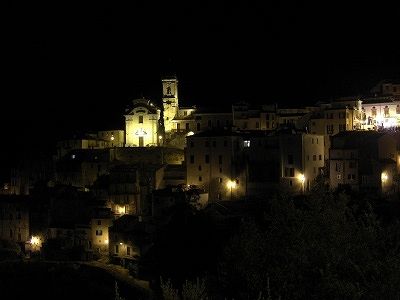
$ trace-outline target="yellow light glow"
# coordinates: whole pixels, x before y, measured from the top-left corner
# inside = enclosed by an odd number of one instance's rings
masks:
[[[383,183],[387,181],[388,180],[388,176],[386,172],[382,172],[381,176],[381,180]]]
[[[227,187],[232,189],[236,188],[236,181],[229,180],[227,183]]]
[[[110,243],[109,242],[108,239],[105,239],[104,242],[106,244]]]
[[[162,138],[161,134],[159,137],[160,141]]]
[[[304,183],[305,182],[305,178],[304,174],[300,174],[300,176],[299,174],[297,178],[299,178],[297,179]]]
[[[32,236],[30,240],[30,244],[35,246],[39,246],[41,243],[40,237],[36,236]]]
[[[121,242],[118,244],[123,245],[123,243]]]
[[[186,136],[191,136],[195,134],[193,133],[195,132],[191,131],[187,133]]]
[[[118,206],[118,204],[116,208],[118,213],[121,214],[125,214],[126,212],[125,206]]]
[[[114,136],[111,136],[110,140],[111,139],[112,142],[115,138],[114,137]]]

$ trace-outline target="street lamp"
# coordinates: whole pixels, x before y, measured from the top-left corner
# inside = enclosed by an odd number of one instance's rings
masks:
[[[382,183],[386,183],[388,179],[388,176],[386,172],[382,172],[381,177],[381,179]]]
[[[304,190],[305,178],[304,174],[300,174],[299,176],[298,174],[298,180],[301,182],[302,186],[302,193],[304,193]]]
[[[227,187],[230,188],[230,198],[232,202],[232,189],[235,189],[236,187],[236,181],[232,180],[229,180],[227,183]]]

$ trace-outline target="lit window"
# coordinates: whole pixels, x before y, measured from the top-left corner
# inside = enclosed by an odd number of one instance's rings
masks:
[[[250,140],[245,140],[244,143],[244,147],[250,147]]]
[[[139,116],[139,123],[143,123],[143,116]]]
[[[102,234],[102,230],[96,230],[96,234],[97,236],[101,236]]]

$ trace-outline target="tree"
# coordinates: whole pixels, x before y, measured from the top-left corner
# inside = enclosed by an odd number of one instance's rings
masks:
[[[225,292],[236,299],[251,297],[256,298],[261,293],[266,296],[269,291],[272,298],[291,299],[391,299],[400,297],[398,287],[400,280],[400,247],[399,226],[397,222],[387,227],[383,227],[369,205],[359,206],[346,195],[329,193],[324,190],[309,197],[300,199],[295,202],[293,198],[274,198],[262,222],[256,222],[251,218],[244,220],[240,231],[231,241],[225,252],[224,258],[221,263],[220,278],[225,287]]]

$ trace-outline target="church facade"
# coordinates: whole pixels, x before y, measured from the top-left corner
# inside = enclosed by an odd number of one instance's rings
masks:
[[[125,147],[134,147],[157,146],[159,145],[159,138],[158,138],[160,129],[159,122],[161,110],[153,104],[150,100],[144,99],[134,99],[132,105],[125,115],[125,128],[126,140]]]

